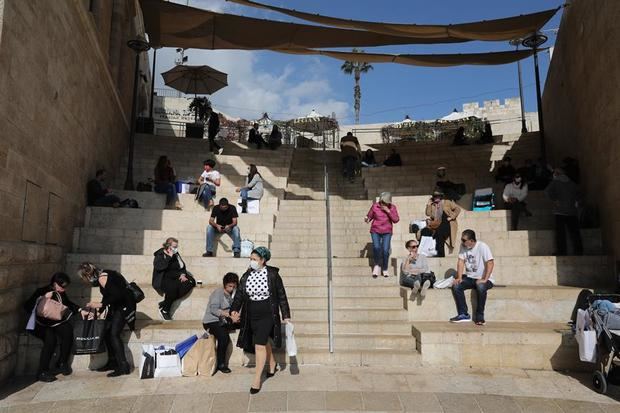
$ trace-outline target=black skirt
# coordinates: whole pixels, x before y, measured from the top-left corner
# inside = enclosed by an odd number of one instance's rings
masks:
[[[253,341],[255,345],[267,345],[269,337],[273,338],[273,330],[274,326],[273,317],[269,298],[261,301],[249,301],[248,312],[251,331],[252,331]]]

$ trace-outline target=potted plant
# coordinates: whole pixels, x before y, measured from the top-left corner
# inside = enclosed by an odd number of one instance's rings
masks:
[[[196,97],[190,102],[189,109],[194,112],[195,116],[195,121],[192,123],[186,123],[186,137],[191,138],[197,138],[202,139],[204,136],[204,124],[206,119],[207,109],[211,104],[207,97]]]

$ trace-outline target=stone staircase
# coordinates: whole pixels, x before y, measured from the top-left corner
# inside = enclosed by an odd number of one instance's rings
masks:
[[[207,141],[139,135],[136,143],[135,181],[147,181],[160,154],[168,155],[180,178],[196,176],[201,172],[203,159],[214,158],[223,177],[217,196],[236,200],[235,186],[241,186],[249,164],[256,163],[267,184],[259,215],[240,215],[241,236],[272,249],[272,265],[279,267],[289,297],[299,350],[298,357],[290,359],[281,351],[276,354],[281,363],[352,365],[509,367],[543,369],[588,368],[578,362],[576,345],[566,324],[580,288],[609,288],[612,281],[610,262],[601,253],[602,243],[599,229],[583,230],[585,256],[552,257],[553,246],[553,224],[548,202],[540,192],[532,191],[527,202],[535,216],[522,219],[519,231],[509,231],[510,211],[471,212],[471,193],[458,201],[464,210],[459,218],[459,229],[474,228],[479,238],[489,244],[494,254],[497,286],[489,292],[486,327],[447,323],[455,310],[450,290],[429,290],[426,299],[410,300],[409,290],[399,287],[397,273],[406,240],[412,237],[408,229],[409,220],[424,218],[424,207],[433,186],[435,167],[445,165],[451,180],[466,183],[468,190],[483,186],[495,186],[491,171],[493,163],[508,153],[517,165],[537,157],[537,134],[505,137],[497,144],[453,148],[443,143],[404,143],[398,146],[404,167],[365,169],[353,184],[342,178],[339,152],[283,147],[276,151],[249,149],[238,143],[226,143],[224,155],[209,155]],[[142,209],[87,208],[84,226],[75,229],[73,251],[66,256],[65,269],[73,277],[78,264],[88,259],[102,267],[118,270],[143,288],[147,298],[138,306],[138,332],[126,336],[133,361],[138,360],[142,343],[173,344],[202,331],[201,320],[212,290],[219,287],[223,275],[230,270],[241,274],[247,269],[247,259],[233,259],[229,237],[220,237],[214,258],[203,258],[208,211],[193,201],[193,195],[180,194],[183,211],[164,210],[164,195],[149,192],[117,191],[118,196],[138,199]],[[180,250],[189,269],[204,285],[176,304],[173,322],[160,322],[156,305],[161,299],[151,287],[152,254],[169,235],[180,239]],[[391,189],[402,220],[394,228],[390,278],[371,279],[372,251],[368,225],[362,222],[374,196]],[[327,241],[323,164],[325,159],[329,172],[334,298],[334,353],[328,353],[327,295]],[[25,374],[36,369],[39,342],[25,335],[20,338],[18,371]],[[430,267],[440,279],[456,270],[456,250],[444,258],[430,258]],[[75,281],[69,293],[76,302],[85,302],[99,295],[98,291]],[[92,368],[105,361],[101,356],[79,356],[74,359],[74,369]],[[237,347],[231,355],[232,366],[253,363]],[[122,169],[115,176],[114,187],[121,188],[125,173]],[[381,155],[392,147],[375,145]],[[476,296],[467,296],[469,306]]]

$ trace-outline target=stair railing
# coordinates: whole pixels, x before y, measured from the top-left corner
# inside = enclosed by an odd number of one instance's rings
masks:
[[[327,163],[326,142],[325,136],[323,136],[323,156],[324,178],[325,205],[326,215],[326,219],[327,271],[328,313],[328,330],[329,352],[334,353],[333,312],[333,278],[332,269],[333,265],[332,254],[331,228],[330,217],[329,179],[329,175]]]

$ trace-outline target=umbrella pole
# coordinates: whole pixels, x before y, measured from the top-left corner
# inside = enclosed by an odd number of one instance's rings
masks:
[[[199,110],[196,99],[197,99],[197,95],[195,92],[195,96],[194,103],[196,103],[194,106],[194,112],[195,116],[194,123],[197,123],[197,119],[198,111]]]

